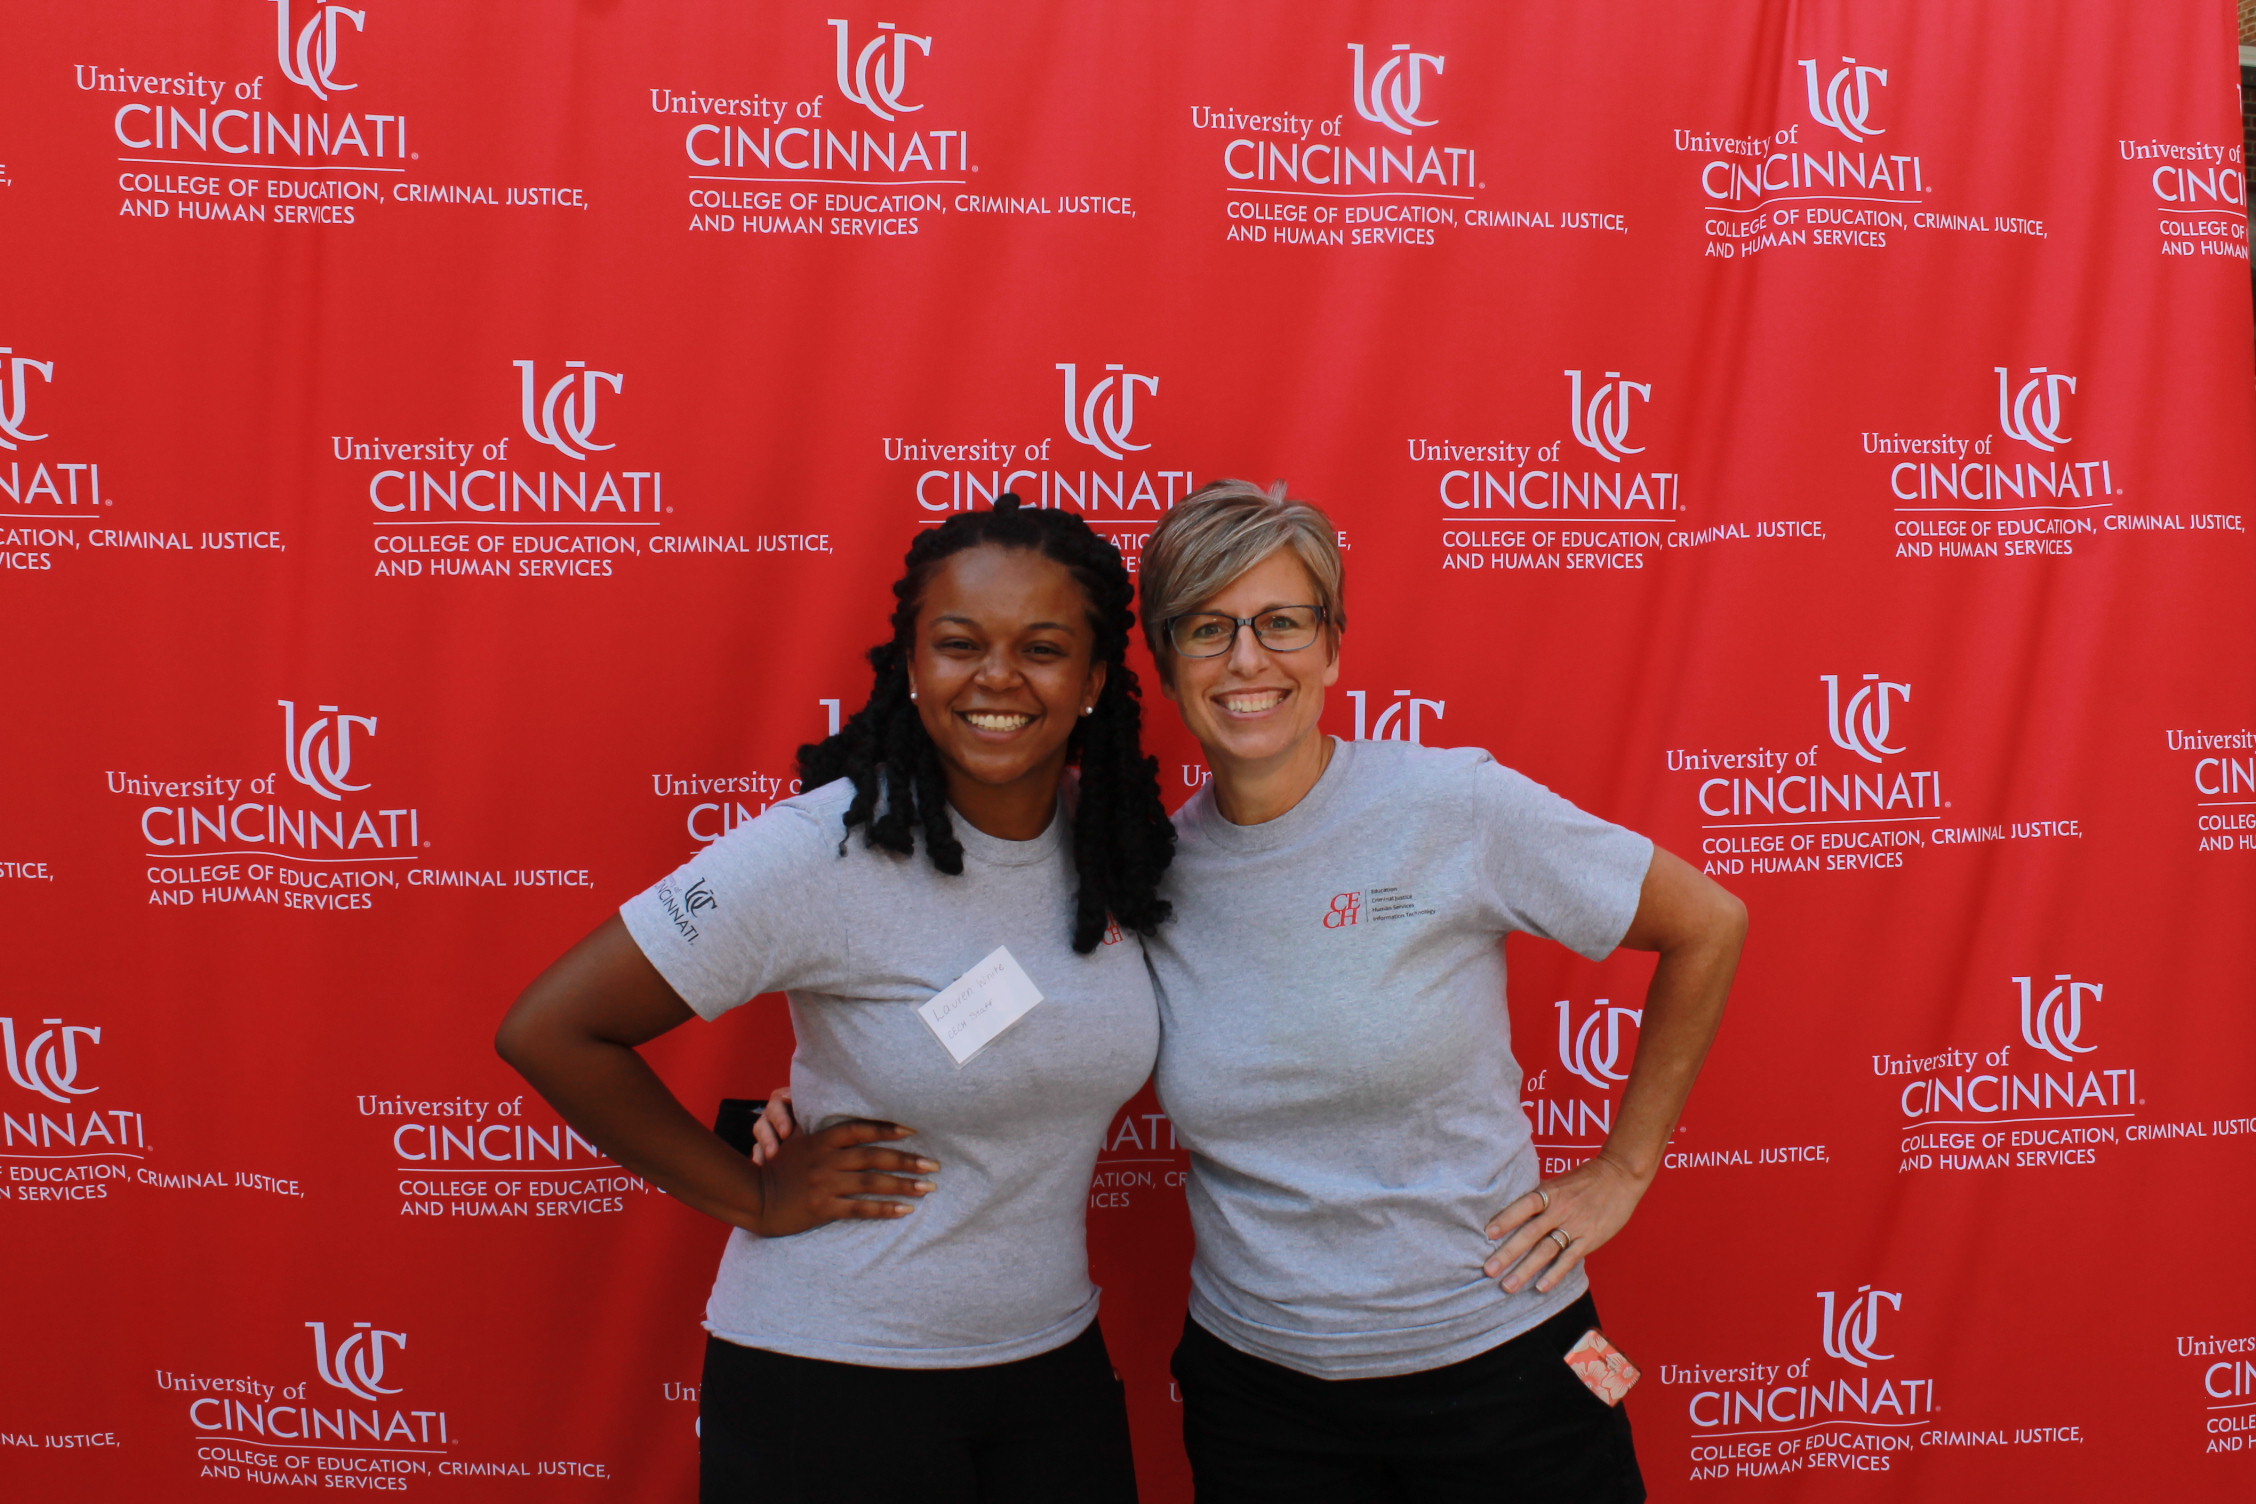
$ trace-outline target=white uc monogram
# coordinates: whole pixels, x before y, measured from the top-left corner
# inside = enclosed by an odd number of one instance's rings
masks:
[[[1562,999],[1555,1004],[1559,1012],[1559,1057],[1565,1070],[1602,1091],[1627,1079],[1628,1071],[1615,1069],[1622,1063],[1623,1025],[1625,1018],[1632,1027],[1642,1026],[1642,1010],[1612,1005],[1604,998],[1595,1000],[1593,1011],[1577,1026],[1573,1022],[1571,1001]]]
[[[1411,690],[1396,690],[1394,703],[1386,705],[1366,730],[1367,690],[1352,690],[1345,693],[1355,706],[1354,740],[1401,740],[1413,743],[1421,742],[1423,713],[1430,711],[1436,720],[1445,718],[1446,702],[1414,696]]]
[[[1366,79],[1363,44],[1347,44],[1354,55],[1353,96],[1359,116],[1403,135],[1412,135],[1413,128],[1435,126],[1439,121],[1418,118],[1422,97],[1422,69],[1429,65],[1436,76],[1445,72],[1445,59],[1438,55],[1411,52],[1407,44],[1393,44],[1393,54]]]
[[[2083,1001],[2087,995],[2095,1003],[2103,998],[2103,984],[2074,981],[2068,974],[2055,975],[2054,981],[2067,985],[2054,987],[2039,1000],[2035,996],[2031,977],[2012,978],[2019,990],[2022,1032],[2026,1043],[2064,1062],[2072,1062],[2076,1055],[2090,1053],[2097,1047],[2080,1043]]]
[[[395,1349],[404,1349],[408,1339],[404,1333],[372,1329],[371,1322],[355,1322],[353,1332],[341,1339],[332,1353],[327,1342],[324,1323],[310,1322],[304,1324],[313,1332],[318,1371],[324,1382],[364,1399],[375,1400],[378,1396],[400,1393],[399,1388],[386,1388],[381,1384],[385,1367],[385,1345],[388,1341]]]
[[[1077,376],[1075,364],[1059,363],[1056,368],[1064,373],[1064,410],[1067,429],[1074,439],[1115,460],[1125,459],[1125,452],[1147,450],[1151,445],[1134,443],[1129,437],[1134,423],[1134,394],[1138,387],[1156,397],[1159,382],[1157,377],[1127,373],[1121,364],[1106,365],[1107,376],[1091,387],[1085,397],[1077,397]]]
[[[67,1103],[74,1097],[90,1094],[99,1088],[78,1086],[75,1081],[79,1067],[78,1042],[81,1038],[98,1045],[102,1034],[99,1026],[65,1026],[59,1018],[42,1019],[42,1024],[53,1026],[30,1038],[18,1054],[13,1018],[0,1017],[0,1046],[4,1046],[10,1077],[19,1085],[59,1103]]]
[[[565,361],[567,374],[551,385],[536,407],[537,386],[534,360],[520,360],[513,362],[521,372],[521,414],[526,433],[536,441],[551,446],[570,458],[585,460],[587,451],[607,450],[615,445],[594,442],[592,436],[597,420],[597,384],[607,385],[616,394],[623,393],[623,374],[588,370],[584,361]]]
[[[1823,1308],[1823,1345],[1828,1355],[1859,1367],[1867,1366],[1867,1361],[1891,1361],[1894,1355],[1876,1351],[1873,1345],[1877,1339],[1880,1305],[1885,1302],[1893,1309],[1901,1311],[1902,1294],[1860,1285],[1856,1294],[1844,1303],[1836,1317],[1834,1291],[1819,1292]]]
[[[1912,693],[1908,683],[1880,682],[1877,674],[1863,675],[1866,682],[1843,706],[1839,694],[1839,675],[1820,675],[1827,688],[1828,729],[1833,743],[1874,763],[1906,749],[1888,744],[1891,728],[1890,697],[1907,704]]]
[[[331,74],[338,60],[338,19],[348,19],[356,31],[364,30],[365,13],[334,4],[317,5],[312,17],[293,35],[289,0],[272,0],[277,9],[279,67],[285,76],[326,101],[331,92],[351,90],[358,85],[337,82]]]
[[[1586,404],[1583,395],[1582,372],[1578,369],[1564,372],[1570,379],[1570,416],[1575,440],[1610,462],[1619,463],[1625,455],[1643,452],[1642,446],[1630,446],[1626,442],[1631,416],[1630,402],[1633,393],[1650,403],[1650,384],[1621,380],[1619,372],[1609,371]]]
[[[53,381],[53,364],[13,355],[8,347],[0,347],[0,356],[6,356],[7,380],[0,388],[0,448],[13,450],[18,442],[35,442],[48,436],[24,432],[22,427],[26,414],[27,395],[25,387],[27,371],[36,370],[48,383]]]
[[[924,106],[904,104],[900,96],[905,85],[906,49],[913,43],[923,56],[930,56],[931,38],[899,32],[893,23],[877,23],[880,35],[865,44],[857,56],[851,49],[848,20],[832,19],[828,23],[837,29],[837,82],[843,95],[883,120],[892,121],[896,115],[921,110]],[[883,51],[889,39],[893,45],[889,62]]]
[[[333,723],[329,717],[339,711],[336,705],[319,706],[322,716],[310,724],[301,735],[296,729],[294,701],[278,700],[285,713],[285,764],[292,778],[329,800],[339,801],[343,792],[360,792],[371,786],[347,783],[352,763],[351,731],[356,725],[372,736],[377,732],[377,718],[337,714]]]
[[[1886,69],[1857,64],[1853,58],[1843,57],[1844,66],[1821,88],[1816,60],[1801,60],[1800,65],[1805,71],[1810,112],[1814,120],[1837,130],[1852,142],[1861,142],[1867,137],[1885,133],[1867,122],[1871,103],[1870,86],[1875,79],[1883,88],[1889,82]]]
[[[2010,368],[1994,368],[1999,380],[1999,409],[2001,428],[2007,435],[2047,453],[2071,441],[2058,432],[2061,416],[2061,391],[2076,392],[2076,378],[2065,374],[2050,373],[2043,367],[2028,368],[2030,379],[2017,390],[2012,389]]]

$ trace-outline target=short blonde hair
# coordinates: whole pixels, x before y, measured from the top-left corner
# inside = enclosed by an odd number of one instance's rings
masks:
[[[1209,482],[1174,508],[1152,534],[1142,554],[1139,593],[1143,629],[1162,674],[1172,678],[1172,657],[1164,631],[1170,619],[1195,609],[1281,547],[1290,548],[1309,572],[1333,639],[1345,627],[1344,570],[1333,523],[1318,507],[1289,495],[1287,483],[1280,479],[1266,490],[1242,479]]]

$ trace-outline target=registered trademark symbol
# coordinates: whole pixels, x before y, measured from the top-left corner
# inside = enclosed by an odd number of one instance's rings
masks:
[[[421,844],[426,848],[431,847],[432,843],[430,842],[425,842]]]
[[[419,160],[420,156],[419,152],[411,153],[411,160]]]

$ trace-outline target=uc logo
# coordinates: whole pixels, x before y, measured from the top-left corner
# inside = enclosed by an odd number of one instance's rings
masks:
[[[353,751],[350,736],[356,726],[373,736],[377,731],[377,718],[338,714],[336,705],[320,706],[321,715],[301,734],[296,730],[294,701],[278,700],[285,713],[285,764],[292,778],[326,798],[338,802],[344,792],[364,792],[371,784],[353,785],[346,781],[350,775]]]
[[[1324,928],[1337,928],[1357,925],[1362,894],[1357,891],[1335,895],[1331,900],[1322,921]]]
[[[66,1026],[58,1017],[40,1020],[50,1027],[26,1041],[19,1054],[13,1018],[0,1016],[0,1047],[4,1047],[10,1077],[20,1086],[65,1105],[75,1097],[90,1094],[99,1088],[76,1085],[79,1066],[78,1043],[81,1038],[97,1045],[101,1040],[100,1026]]]
[[[1901,753],[1904,748],[1887,744],[1891,733],[1891,697],[1901,703],[1908,703],[1912,688],[1906,683],[1880,682],[1877,675],[1866,674],[1864,686],[1851,695],[1845,706],[1840,702],[1839,675],[1819,676],[1828,685],[1827,708],[1829,734],[1834,744],[1875,763],[1881,762],[1884,756]]]
[[[2047,453],[2071,441],[2058,432],[2061,419],[2061,389],[2073,394],[2076,389],[2076,378],[2039,367],[2029,368],[2029,380],[2017,390],[2012,388],[2010,368],[1994,368],[1999,380],[1999,410],[2001,430],[2009,436]]]
[[[1629,446],[1626,441],[1630,425],[1632,393],[1650,403],[1651,385],[1619,379],[1621,372],[1604,372],[1606,378],[1585,403],[1581,370],[1569,370],[1564,373],[1570,378],[1570,415],[1574,439],[1610,462],[1619,463],[1625,455],[1643,452],[1642,446]]]
[[[1873,80],[1884,88],[1888,82],[1887,69],[1857,64],[1854,58],[1844,57],[1840,60],[1846,65],[1821,86],[1816,60],[1800,60],[1805,75],[1811,118],[1842,133],[1849,141],[1861,143],[1865,138],[1885,133],[1882,129],[1868,124]]]
[[[365,13],[332,3],[318,4],[304,26],[293,32],[290,0],[273,0],[277,10],[279,66],[284,76],[326,101],[331,93],[350,90],[358,85],[335,81],[332,74],[339,57],[338,23],[341,18],[350,21],[355,32],[364,30]]]
[[[2102,1000],[2103,984],[2074,981],[2068,974],[2056,975],[2054,981],[2065,985],[2055,987],[2038,1000],[2029,977],[2012,978],[2019,988],[2022,1031],[2026,1043],[2064,1062],[2072,1062],[2075,1056],[2092,1052],[2097,1047],[2080,1041],[2084,999]]]
[[[8,347],[0,347],[0,366],[6,367],[6,380],[0,387],[0,448],[14,450],[19,442],[33,442],[47,438],[46,434],[31,434],[22,430],[27,408],[26,380],[28,371],[37,371],[48,383],[53,381],[53,363],[13,355]]]
[[[1440,122],[1418,117],[1422,101],[1422,70],[1429,67],[1436,76],[1446,71],[1443,56],[1410,52],[1410,44],[1393,44],[1391,56],[1366,78],[1365,53],[1363,44],[1347,44],[1354,55],[1353,74],[1354,103],[1359,116],[1403,135],[1411,135],[1414,128],[1434,126]]]
[[[1824,1350],[1828,1355],[1861,1368],[1872,1361],[1891,1361],[1895,1355],[1877,1351],[1879,1312],[1884,1301],[1892,1310],[1901,1311],[1902,1294],[1862,1286],[1836,1311],[1835,1291],[1818,1292],[1823,1308],[1822,1322]]]
[[[370,1322],[356,1322],[352,1333],[341,1338],[332,1350],[327,1340],[324,1323],[310,1322],[304,1324],[313,1332],[318,1371],[325,1383],[367,1400],[401,1392],[399,1388],[386,1388],[381,1384],[385,1374],[385,1345],[389,1343],[396,1349],[404,1349],[408,1339],[403,1333],[373,1329]]]
[[[1573,1022],[1571,1001],[1563,999],[1555,1003],[1559,1013],[1559,1058],[1564,1069],[1601,1091],[1627,1080],[1627,1069],[1621,1069],[1624,1019],[1633,1028],[1641,1026],[1642,1010],[1613,1005],[1606,999],[1597,999],[1593,1009],[1578,1025]]]
[[[842,94],[882,120],[891,121],[898,115],[922,110],[923,106],[904,104],[900,96],[905,85],[906,53],[912,43],[921,55],[929,57],[932,38],[898,32],[894,23],[878,23],[879,35],[864,45],[857,55],[852,50],[847,19],[833,19],[828,22],[837,30],[837,83]],[[889,59],[885,51],[888,41],[892,44]]]
[[[623,375],[587,369],[584,361],[566,361],[567,374],[554,383],[536,405],[535,361],[519,360],[513,363],[521,370],[521,415],[527,435],[575,460],[585,460],[587,451],[607,450],[615,445],[595,442],[592,437],[597,420],[597,394],[599,385],[606,385],[616,394],[623,393]]]
[[[1159,378],[1126,372],[1121,364],[1106,365],[1107,375],[1090,388],[1085,396],[1078,396],[1076,365],[1060,362],[1056,368],[1064,373],[1064,414],[1069,433],[1074,439],[1117,461],[1125,458],[1126,453],[1150,448],[1148,443],[1134,443],[1130,437],[1135,420],[1134,399],[1138,388],[1156,397]]]
[[[1417,697],[1409,690],[1396,690],[1394,703],[1385,706],[1375,720],[1366,727],[1366,690],[1349,690],[1346,695],[1355,703],[1354,740],[1401,740],[1413,743],[1421,743],[1423,713],[1430,711],[1436,720],[1445,718],[1446,702]]]

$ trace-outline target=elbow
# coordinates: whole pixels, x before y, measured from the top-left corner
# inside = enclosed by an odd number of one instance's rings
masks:
[[[493,1039],[494,1049],[501,1059],[523,1075],[537,1052],[537,1027],[533,1022],[526,998],[520,997],[498,1025]]]
[[[1749,911],[1744,901],[1719,885],[1716,889],[1717,899],[1715,924],[1718,933],[1735,952],[1743,946],[1749,927]]]
[[[1749,926],[1749,912],[1743,900],[1719,885],[1713,887],[1701,941],[1711,954],[1718,956],[1728,968],[1735,971],[1743,949]]]

